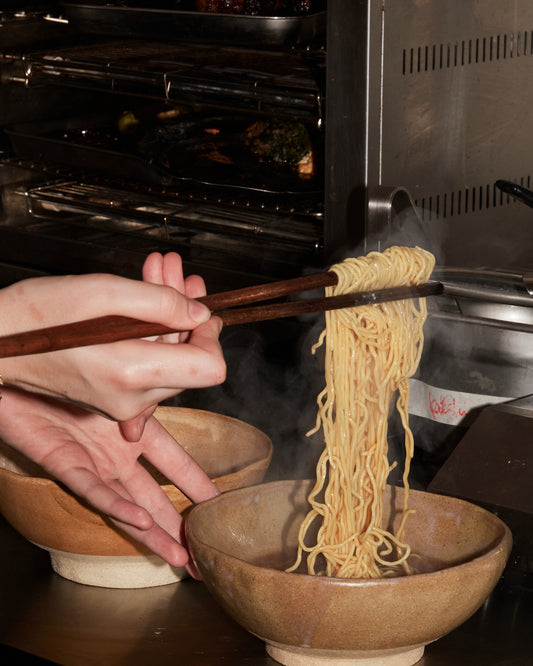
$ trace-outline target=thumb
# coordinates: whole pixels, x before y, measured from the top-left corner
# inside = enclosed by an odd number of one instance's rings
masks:
[[[208,321],[211,316],[211,313],[208,307],[197,300],[193,298],[188,298],[188,312],[189,316],[196,324],[200,324]]]

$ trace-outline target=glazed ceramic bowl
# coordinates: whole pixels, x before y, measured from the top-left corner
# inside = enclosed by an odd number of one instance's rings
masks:
[[[340,579],[285,572],[295,558],[299,524],[308,509],[307,497],[312,485],[307,481],[279,481],[233,491],[195,507],[187,518],[186,529],[195,562],[210,592],[238,623],[265,642],[267,651],[274,659],[288,666],[306,666],[347,664],[401,666],[413,664],[421,658],[425,645],[447,634],[473,614],[489,594],[501,575],[511,548],[511,532],[499,518],[477,506],[457,499],[411,490],[409,505],[415,512],[407,521],[406,539],[414,554],[410,562],[422,573],[393,578],[373,579]],[[385,525],[389,527],[389,516],[397,516],[402,505],[403,490],[387,490]]]
[[[174,582],[183,578],[186,570],[173,568],[122,532],[107,520],[48,476],[36,465],[4,445],[0,450],[0,511],[14,528],[30,541],[49,552],[54,570],[61,575],[77,582],[108,587],[146,587]],[[154,414],[161,423],[199,463],[214,481],[221,492],[260,482],[268,468],[272,454],[272,442],[264,433],[241,421],[215,413],[200,410],[171,407],[159,407]],[[155,475],[158,481],[179,512],[183,512],[190,507],[190,500],[164,477]]]

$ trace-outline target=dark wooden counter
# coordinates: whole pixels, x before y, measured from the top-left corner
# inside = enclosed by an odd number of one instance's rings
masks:
[[[276,662],[265,654],[263,643],[243,630],[215,604],[202,584],[191,579],[172,585],[136,590],[116,590],[83,586],[61,578],[51,570],[48,554],[25,541],[0,518],[0,656],[5,664],[44,664],[48,661],[66,666],[166,666],[275,666]],[[533,589],[524,585],[522,579],[507,575],[477,614],[448,636],[427,647],[419,666],[530,666],[533,662]]]

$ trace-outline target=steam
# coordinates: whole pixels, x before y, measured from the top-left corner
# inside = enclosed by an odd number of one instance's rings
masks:
[[[317,411],[316,398],[324,385],[323,359],[320,350],[313,356],[310,351],[324,325],[323,314],[293,322],[279,321],[274,325],[263,324],[228,328],[223,331],[221,339],[227,366],[227,379],[222,386],[195,391],[187,391],[177,398],[181,405],[209,410],[235,417],[260,429],[273,440],[274,454],[268,478],[314,478],[316,463],[323,447],[323,440],[320,433],[310,438],[305,435],[315,424]]]
[[[268,478],[314,478],[316,464],[324,445],[321,429],[310,438],[305,434],[315,426],[318,407],[315,401],[325,384],[323,347],[312,354],[311,347],[317,340],[325,324],[323,314],[303,316],[297,320],[283,320],[223,329],[221,340],[227,365],[227,379],[222,386],[195,391],[190,390],[178,396],[178,404],[212,411],[235,417],[255,426],[267,434],[274,442],[274,455]],[[435,253],[435,241],[428,236],[415,210],[408,208],[395,216],[388,228],[386,238],[368,238],[364,245],[344,249],[336,262],[347,256],[359,256],[373,249],[383,250],[388,245],[417,245]],[[402,469],[403,441],[403,430],[392,418],[391,422],[390,457],[400,462],[398,470]],[[305,293],[305,298],[322,295],[322,291]]]

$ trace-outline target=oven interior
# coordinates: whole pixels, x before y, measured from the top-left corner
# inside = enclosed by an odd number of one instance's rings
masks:
[[[152,250],[178,250],[188,264],[218,290],[293,275],[324,262],[324,185],[325,11],[314,13],[297,24],[297,34],[306,30],[305,19],[313,19],[305,47],[285,46],[287,26],[274,32],[275,47],[257,48],[252,34],[242,44],[223,33],[226,23],[207,30],[213,42],[184,41],[171,32],[163,42],[147,29],[145,37],[92,34],[64,16],[70,3],[54,13],[3,11],[2,33],[12,40],[3,53],[2,156],[2,282],[8,282],[24,274],[102,270],[138,277],[141,258]],[[161,10],[158,34],[167,17],[181,12]],[[132,8],[119,5],[121,16],[130,20]],[[205,15],[182,10],[204,25]],[[263,28],[267,19],[256,17]]]

